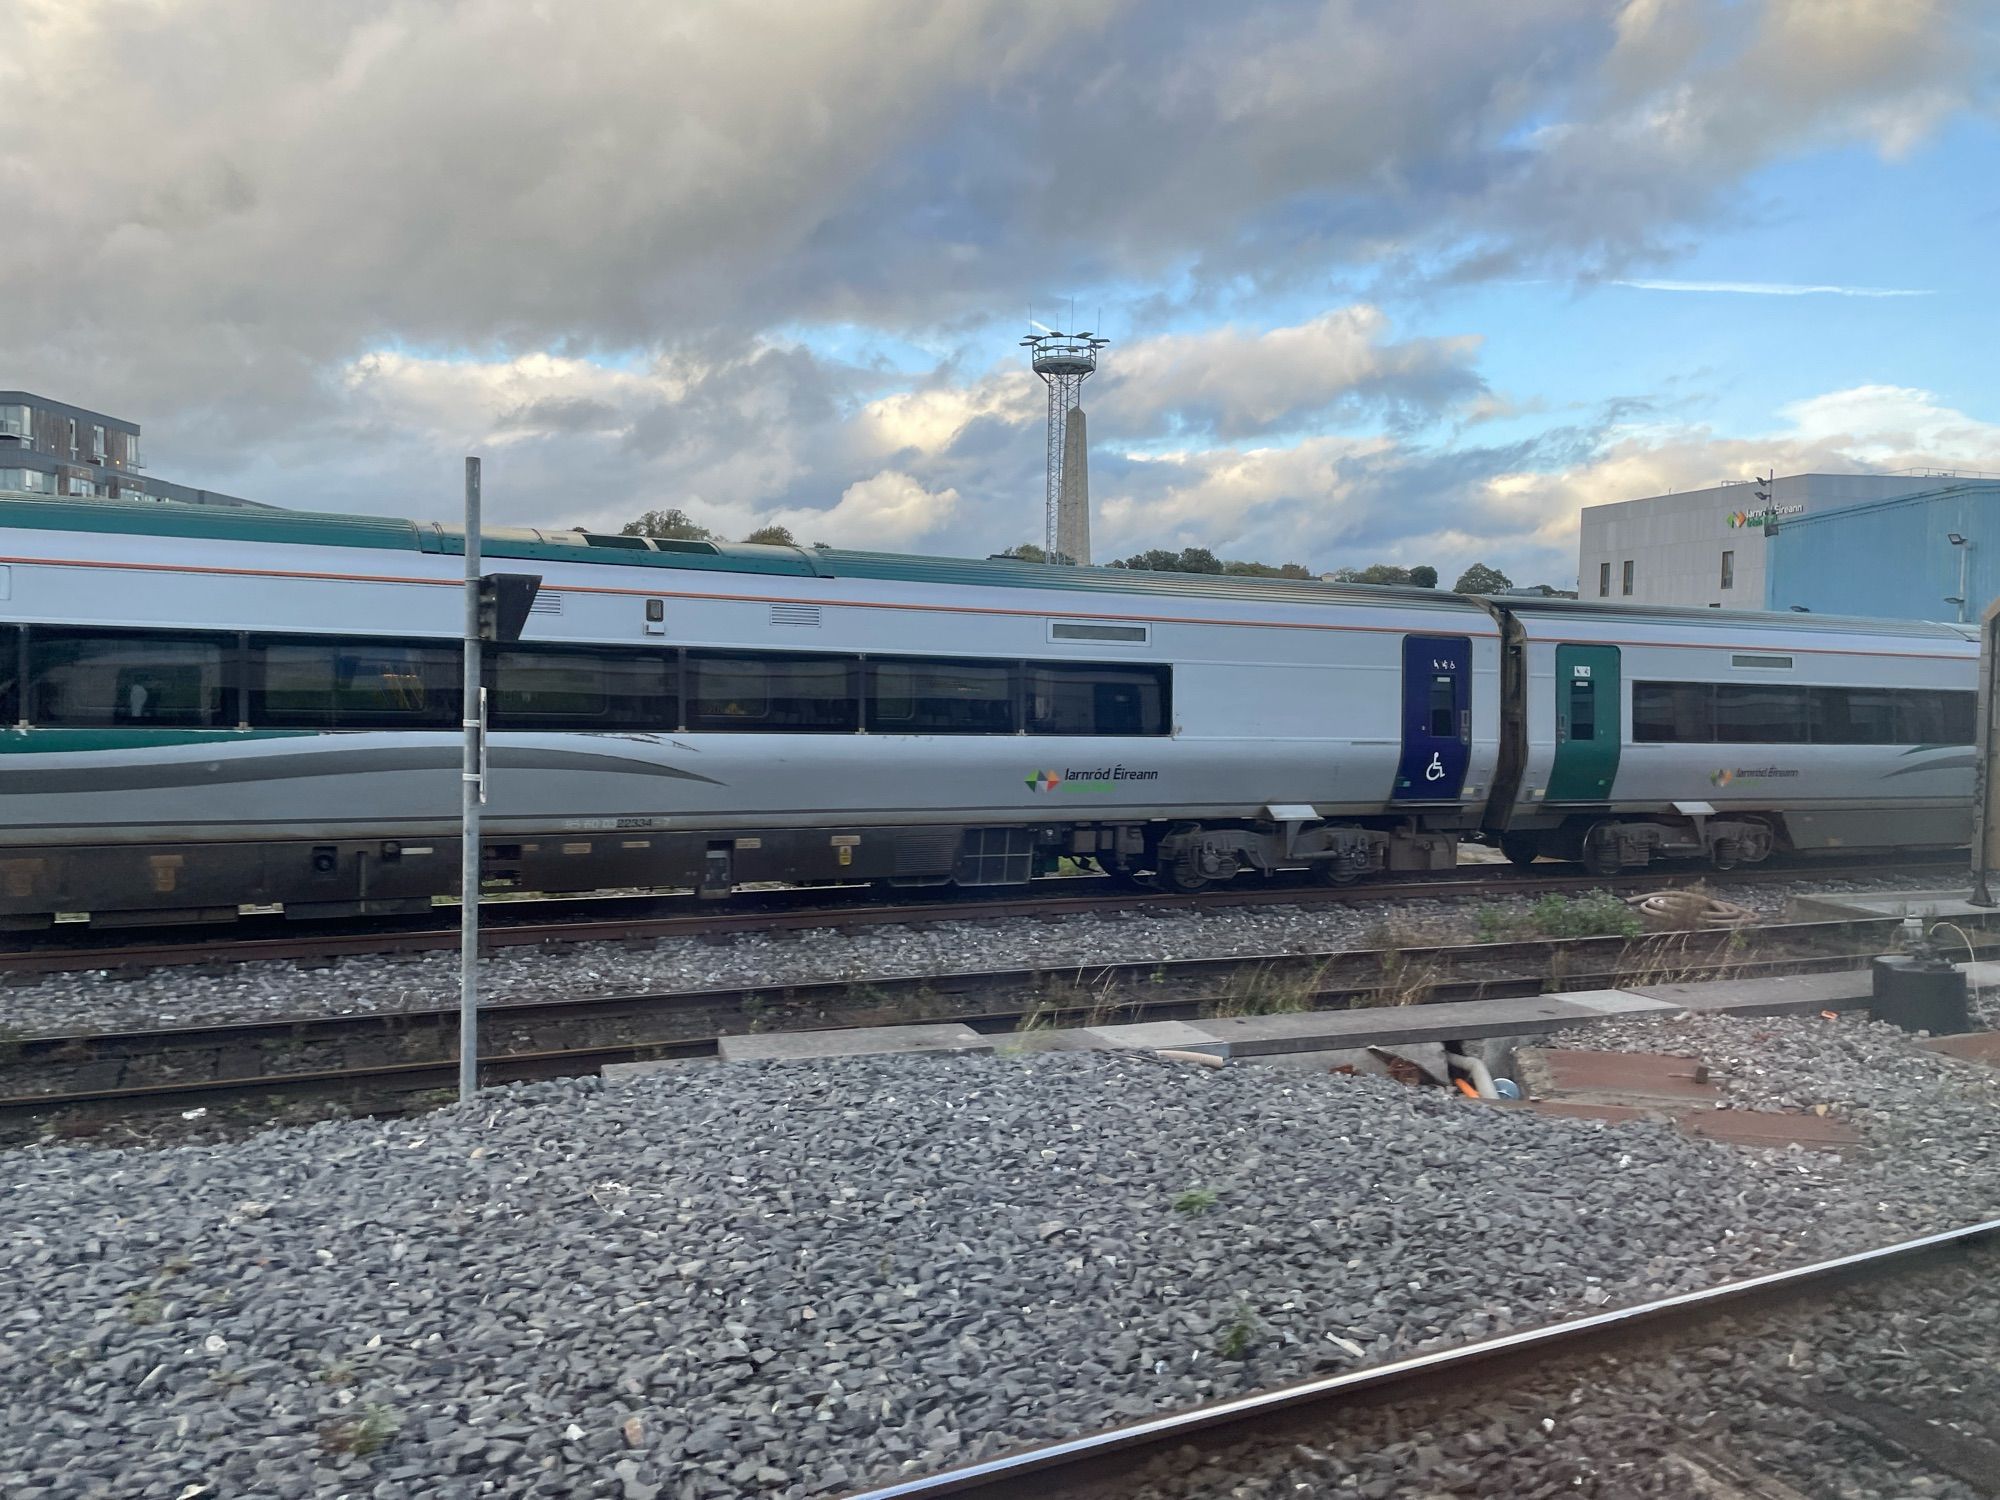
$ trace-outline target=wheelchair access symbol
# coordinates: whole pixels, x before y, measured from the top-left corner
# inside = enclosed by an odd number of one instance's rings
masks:
[[[1441,752],[1434,752],[1433,757],[1423,773],[1427,782],[1434,782],[1443,780],[1446,773],[1441,761]]]

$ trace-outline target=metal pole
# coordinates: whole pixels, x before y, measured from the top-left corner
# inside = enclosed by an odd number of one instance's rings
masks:
[[[481,568],[480,543],[480,458],[465,458],[464,539],[464,599],[462,721],[463,734],[461,867],[460,1101],[470,1101],[477,1093],[478,1031],[477,971],[479,946],[481,759],[482,718],[479,583]]]
[[[1969,598],[1967,594],[1968,576],[1968,566],[1970,543],[1966,542],[1958,547],[1960,563],[1959,570],[1958,623],[1967,623],[1969,619]]]

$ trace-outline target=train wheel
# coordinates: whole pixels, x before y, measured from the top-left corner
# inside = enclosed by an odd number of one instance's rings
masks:
[[[1714,841],[1710,852],[1712,867],[1719,871],[1726,871],[1734,868],[1740,863],[1741,849],[1737,840],[1730,838],[1720,838]]]
[[[1156,879],[1162,888],[1176,893],[1191,894],[1207,889],[1212,883],[1211,877],[1196,868],[1192,859],[1185,855],[1167,862],[1156,873]]]
[[[1507,859],[1515,865],[1524,867],[1533,864],[1540,854],[1540,837],[1533,833],[1506,833],[1501,835],[1499,847]]]
[[[1358,881],[1363,872],[1349,863],[1339,860],[1318,861],[1311,867],[1314,879],[1321,884],[1337,887],[1351,885]]]
[[[1581,861],[1586,871],[1594,876],[1605,877],[1616,875],[1624,867],[1615,835],[1611,824],[1599,824],[1586,834],[1581,848]],[[1613,835],[1609,837],[1599,837],[1600,831]]]

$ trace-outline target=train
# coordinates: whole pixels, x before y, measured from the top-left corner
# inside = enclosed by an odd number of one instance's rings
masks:
[[[487,565],[540,578],[518,640],[483,652],[489,776],[480,873],[492,885],[552,893],[657,885],[721,896],[749,882],[1012,885],[1071,863],[1151,886],[1192,892],[1250,871],[1304,870],[1333,883],[1454,865],[1465,840],[1494,844],[1512,860],[1572,859],[1601,874],[1675,858],[1750,865],[1779,850],[1952,848],[1970,837],[1978,644],[1971,627],[1099,568],[529,529],[482,531]],[[448,525],[364,516],[21,496],[0,499],[0,925],[228,920],[250,906],[307,918],[423,910],[458,887],[464,534]]]

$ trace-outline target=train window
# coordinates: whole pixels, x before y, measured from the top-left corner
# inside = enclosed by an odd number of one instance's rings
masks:
[[[1431,737],[1448,738],[1456,736],[1455,718],[1456,698],[1454,677],[1450,675],[1434,675],[1431,679],[1428,698],[1428,732]]]
[[[20,632],[13,626],[0,626],[0,725],[15,724],[21,717],[20,672]]]
[[[689,729],[794,732],[852,732],[859,728],[858,701],[854,685],[859,663],[848,658],[693,652],[688,655],[687,724]]]
[[[1715,740],[1713,713],[1713,690],[1711,684],[1638,682],[1633,685],[1633,741],[1641,743],[1709,743]]]
[[[509,730],[552,729],[576,731],[671,731],[678,728],[677,663],[670,654],[639,651],[602,652],[540,648],[499,650],[495,656],[489,714],[492,728]]]
[[[226,677],[230,654],[228,640],[157,633],[36,630],[30,640],[27,716],[36,723],[57,726],[233,727],[236,719]]]
[[[305,727],[335,729],[404,728],[453,728],[459,724],[462,691],[459,649],[456,645],[364,639],[345,640],[272,638],[251,643],[249,720],[259,727]]]
[[[1819,744],[1877,745],[1899,743],[1898,700],[1907,695],[1891,688],[1813,688],[1812,740]]]
[[[1976,741],[1976,693],[1931,690],[1906,690],[1898,694],[1898,743],[1918,745],[1970,744]]]
[[[987,734],[1011,733],[1015,730],[1014,672],[1005,664],[933,660],[879,660],[871,663],[867,727],[880,732]]]
[[[1569,738],[1573,741],[1595,741],[1596,711],[1593,680],[1587,678],[1575,678],[1570,682],[1569,707]]]
[[[1807,743],[1810,738],[1808,689],[1747,683],[1727,683],[1715,685],[1715,741],[1722,743]]]
[[[1157,736],[1170,733],[1169,671],[1166,667],[1068,664],[1031,664],[1027,671],[1028,731],[1035,734],[1060,735]]]

